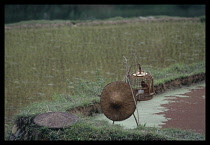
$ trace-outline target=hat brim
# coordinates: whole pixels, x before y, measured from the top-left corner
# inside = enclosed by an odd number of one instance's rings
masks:
[[[134,99],[136,99],[135,97],[133,98],[131,89],[128,83],[126,83],[122,81],[117,81],[115,82],[109,83],[109,84],[105,86],[101,94],[100,102],[102,111],[106,117],[114,121],[121,121],[126,119],[130,117],[134,112],[136,108],[135,104]]]

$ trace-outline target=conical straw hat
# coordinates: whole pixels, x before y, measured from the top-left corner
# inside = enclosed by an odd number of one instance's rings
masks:
[[[110,83],[109,84],[105,86],[102,92],[100,100],[101,107],[103,112],[106,117],[114,121],[119,121],[124,120],[130,117],[134,112],[136,108],[135,103],[133,99],[132,93],[129,84],[122,81],[118,81]]]

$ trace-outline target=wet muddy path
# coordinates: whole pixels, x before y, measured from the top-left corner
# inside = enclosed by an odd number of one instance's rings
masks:
[[[205,134],[205,81],[188,87],[182,87],[181,89],[171,90],[159,95],[155,95],[152,100],[138,102],[137,107],[138,111],[135,111],[135,116],[139,119],[139,123],[147,127],[170,128],[178,128],[186,130],[194,131],[200,133]],[[132,116],[127,119],[123,121],[118,121],[114,123],[121,125],[125,128],[129,128],[131,129],[137,127],[134,117]],[[105,117],[103,113],[95,117],[96,120],[106,120],[111,123],[113,122]]]
[[[173,98],[168,100],[174,101],[172,102],[167,104],[163,104],[162,106],[167,108],[168,110],[164,112],[157,114],[164,114],[166,118],[171,118],[171,120],[165,121],[165,124],[160,126],[162,126],[162,128],[169,128],[169,127],[185,129],[192,130],[199,133],[205,134],[205,87],[203,86],[198,86],[197,88],[193,89],[192,88],[190,92],[183,94],[179,94],[187,97],[168,96]]]

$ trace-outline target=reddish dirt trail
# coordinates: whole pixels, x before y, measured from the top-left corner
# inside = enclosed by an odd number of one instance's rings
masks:
[[[164,125],[162,125],[162,128],[177,128],[194,131],[205,135],[205,96],[205,87],[198,87],[200,88],[193,89],[189,92],[181,95],[185,95],[190,97],[174,97],[174,99],[168,99],[173,101],[175,102],[170,102],[172,103],[161,105],[170,110],[157,114],[165,114],[166,119],[167,118],[171,118],[171,120],[166,121]]]

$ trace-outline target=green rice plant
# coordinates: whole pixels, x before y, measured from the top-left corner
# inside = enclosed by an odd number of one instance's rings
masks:
[[[205,62],[205,24],[198,21],[162,21],[132,22],[118,24],[112,23],[108,24],[88,25],[73,25],[53,26],[52,21],[48,28],[43,26],[27,27],[20,25],[11,29],[5,29],[5,53],[4,57],[5,63],[5,117],[6,121],[11,120],[11,116],[19,112],[20,108],[25,107],[31,104],[42,101],[49,102],[64,95],[77,95],[78,100],[82,100],[88,104],[86,95],[92,99],[92,96],[100,95],[100,92],[104,85],[111,81],[123,80],[125,73],[124,55],[131,62],[134,52],[136,55],[139,63],[143,66],[151,66],[151,71],[155,78],[155,83],[159,83],[164,79],[172,79],[172,73],[165,71],[161,74],[158,70],[166,68],[175,63],[189,65],[195,62]],[[103,79],[98,80],[94,83],[96,74],[95,73],[96,68],[101,68],[100,74]],[[67,78],[71,83],[66,83]],[[57,107],[50,106],[56,110]],[[47,23],[45,20],[41,23]],[[74,87],[78,84],[81,86]],[[53,95],[56,93],[61,95]],[[190,73],[188,70],[184,70]]]
[[[97,97],[101,94],[102,90],[105,85],[106,81],[104,79],[100,74],[100,70],[98,68],[95,73],[95,81],[91,81],[82,79],[81,78],[77,78],[75,82],[74,87],[75,88],[73,94],[76,95],[82,96],[85,97]],[[69,83],[68,79],[67,82]]]

